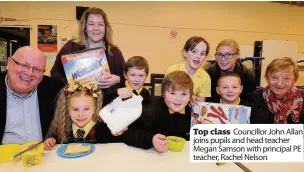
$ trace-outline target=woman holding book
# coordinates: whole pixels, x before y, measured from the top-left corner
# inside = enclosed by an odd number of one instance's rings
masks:
[[[304,109],[303,107],[304,91],[297,88],[295,84],[298,78],[299,74],[298,68],[296,64],[291,58],[287,57],[279,58],[272,61],[266,68],[265,77],[267,81],[268,86],[264,88],[256,90],[249,95],[246,105],[251,107],[251,115],[250,122],[256,124],[283,124],[304,123]]]
[[[107,60],[111,74],[98,77],[97,79],[101,88],[105,89],[111,87],[115,85],[119,85],[120,81],[124,79],[123,73],[125,61],[121,52],[112,42],[112,29],[108,20],[107,16],[103,10],[99,8],[88,8],[83,14],[81,19],[79,22],[79,36],[78,40],[71,40],[66,43],[61,49],[57,55],[54,65],[51,70],[51,76],[60,78],[66,85],[67,81],[61,60],[61,56],[64,55],[74,53],[80,51],[91,49],[99,47],[104,47],[106,52]]]

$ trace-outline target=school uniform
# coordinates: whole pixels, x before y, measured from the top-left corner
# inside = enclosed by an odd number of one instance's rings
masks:
[[[208,73],[202,68],[198,68],[193,76],[190,76],[193,82],[193,93],[195,96],[202,97],[210,97],[211,95],[211,79]],[[177,71],[183,71],[187,73],[186,66],[186,62],[184,61],[177,64],[175,64],[169,67],[166,72],[166,75],[172,72]]]
[[[80,128],[75,124],[73,122],[71,131],[69,134],[68,143],[75,143],[73,142],[82,143],[93,143],[91,144],[100,143],[111,143],[120,142],[120,136],[113,136],[107,126],[106,123],[100,122],[94,123],[96,122],[90,121],[85,127],[81,128]]]
[[[121,83],[120,89],[126,87],[131,89],[135,95],[139,95],[143,97],[142,105],[145,106],[149,104],[150,104],[151,100],[151,96],[149,91],[144,87],[143,86],[136,90],[135,90],[128,84],[127,79],[125,82]],[[115,89],[115,90],[104,92],[103,107],[110,103],[111,102],[116,98],[119,96],[117,92],[118,89]]]
[[[189,142],[189,137],[191,121],[191,108],[188,106],[184,107],[186,108],[180,112],[172,112],[168,107],[165,102],[163,97],[157,101],[144,108],[143,112],[140,118],[133,123],[126,132],[122,135],[124,143],[128,145],[145,149],[149,149],[153,146],[152,141],[153,136],[159,133],[166,136],[176,136],[184,138]]]

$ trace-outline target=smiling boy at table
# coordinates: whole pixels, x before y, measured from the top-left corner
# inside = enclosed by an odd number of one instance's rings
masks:
[[[176,136],[184,138],[189,141],[189,137],[191,116],[191,109],[188,104],[193,93],[193,81],[185,72],[181,71],[176,71],[167,75],[164,79],[161,87],[162,97],[157,101],[144,108],[141,117],[132,124],[129,128],[122,136],[124,137],[124,141],[127,145],[141,148],[146,149],[153,147],[159,152],[164,152],[168,151],[168,142],[166,138],[168,136]]]

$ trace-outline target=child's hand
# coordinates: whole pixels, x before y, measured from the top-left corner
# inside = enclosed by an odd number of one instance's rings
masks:
[[[52,150],[52,149],[56,143],[56,140],[52,137],[50,138],[49,138],[44,142],[44,146],[45,150],[50,151],[48,150]]]
[[[118,95],[122,98],[125,99],[133,96],[133,94],[132,90],[126,87],[124,88],[119,88],[117,91]]]
[[[154,136],[152,140],[153,145],[156,151],[163,153],[168,151],[168,143],[166,139],[166,136],[165,136],[161,134],[158,134],[154,135]]]
[[[126,131],[128,130],[128,127],[126,127],[126,128],[119,132],[114,133],[114,135],[112,132],[112,135],[116,136],[120,136],[121,135]]]
[[[200,97],[193,95],[191,98],[193,102],[204,102],[205,100],[205,98],[204,97]]]

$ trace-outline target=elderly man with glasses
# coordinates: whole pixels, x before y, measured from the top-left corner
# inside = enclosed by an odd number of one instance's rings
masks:
[[[239,75],[241,79],[241,83],[243,86],[243,90],[240,96],[240,98],[243,102],[246,98],[248,94],[249,93],[255,90],[256,86],[256,80],[254,72],[249,69],[244,65],[240,62],[239,57],[240,59],[240,52],[239,54],[240,49],[238,44],[235,40],[229,39],[225,39],[218,44],[215,55],[216,61],[215,63],[209,66],[205,69],[208,74],[210,75],[211,79],[211,97],[207,98],[207,100],[205,101],[219,103],[221,97],[217,94],[216,90],[217,82],[221,75],[227,73],[234,73]]]
[[[41,141],[45,136],[52,120],[55,108],[55,99],[60,89],[64,86],[62,82],[58,80],[45,76],[44,75],[46,64],[46,59],[43,53],[39,50],[35,48],[26,46],[18,49],[13,56],[8,59],[7,69],[7,73],[1,73],[0,76],[0,138],[0,144],[5,144],[16,143],[21,144],[30,141]]]

